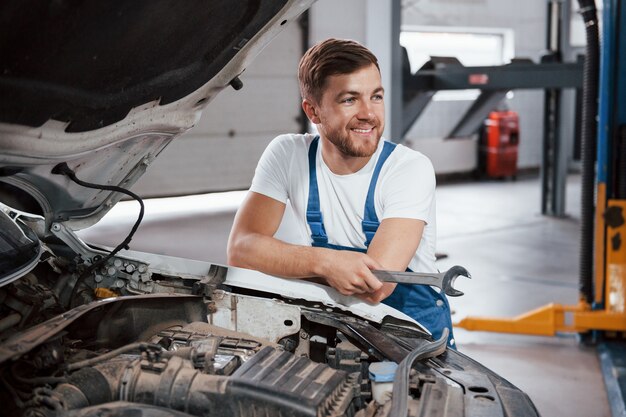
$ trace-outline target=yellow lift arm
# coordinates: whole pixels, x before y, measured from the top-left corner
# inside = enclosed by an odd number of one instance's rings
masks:
[[[626,200],[609,200],[606,211],[602,212],[600,220],[595,223],[603,227],[596,227],[596,242],[600,241],[605,252],[606,263],[603,262],[602,256],[596,256],[596,301],[601,298],[603,289],[605,304],[604,309],[593,311],[588,303],[581,301],[575,305],[549,304],[512,318],[466,317],[453,326],[467,330],[550,336],[560,333],[584,333],[592,330],[613,331],[626,331],[626,220]],[[598,207],[603,207],[602,197],[604,193],[599,190],[598,197]],[[596,252],[599,249],[596,243]]]

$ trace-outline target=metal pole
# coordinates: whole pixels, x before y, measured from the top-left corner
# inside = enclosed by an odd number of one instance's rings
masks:
[[[567,157],[560,128],[561,118],[561,97],[562,93],[560,89],[551,89],[545,91],[545,106],[543,151],[541,176],[542,190],[542,214],[562,218],[565,214],[565,191],[567,171]],[[553,62],[562,62],[561,52],[562,0],[550,0],[548,4],[547,33],[546,45],[549,52],[546,58]]]

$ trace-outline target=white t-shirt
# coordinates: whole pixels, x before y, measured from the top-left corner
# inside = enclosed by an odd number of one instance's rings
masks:
[[[409,264],[410,269],[417,272],[436,272],[435,263],[436,220],[435,215],[435,178],[433,166],[427,157],[418,152],[398,144],[381,169],[375,192],[375,210],[380,222],[388,218],[406,218],[423,220],[426,224],[417,250]],[[289,233],[289,243],[311,246],[311,232],[306,221],[309,187],[308,149],[315,136],[310,134],[285,134],[277,137],[268,145],[257,166],[250,190],[262,194],[286,204],[290,203],[295,219],[292,225],[295,229]],[[324,162],[321,153],[323,144],[321,140],[317,150],[316,167],[321,211],[329,244],[360,248],[365,248],[365,236],[362,229],[365,203],[372,174],[384,143],[382,139],[375,153],[368,163],[356,173],[341,175],[334,174]]]

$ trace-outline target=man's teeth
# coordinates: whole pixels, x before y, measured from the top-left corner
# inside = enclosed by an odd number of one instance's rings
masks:
[[[357,129],[356,128],[352,129],[352,130],[358,133],[369,133],[372,129],[373,128],[365,129]]]

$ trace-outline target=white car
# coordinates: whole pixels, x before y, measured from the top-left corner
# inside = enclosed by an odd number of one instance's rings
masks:
[[[75,234],[101,219],[171,141],[194,125],[207,103],[223,88],[242,87],[238,77],[252,59],[282,28],[310,6],[310,0],[216,1],[98,1],[11,2],[3,5],[0,44],[0,200],[0,414],[8,416],[408,416],[538,416],[529,397],[502,378],[457,351],[446,349],[445,339],[436,342],[420,324],[390,307],[369,305],[318,284],[284,280],[244,269],[126,250],[132,235],[113,250],[87,244]]]

